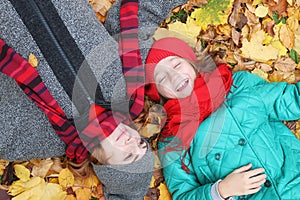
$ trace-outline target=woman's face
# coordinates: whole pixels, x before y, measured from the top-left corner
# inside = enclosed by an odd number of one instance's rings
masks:
[[[170,99],[179,98],[184,98],[191,95],[194,86],[194,82],[196,78],[196,73],[192,65],[184,59],[176,56],[170,56],[161,60],[157,65],[154,72],[154,79],[158,92],[163,96]]]
[[[143,157],[147,150],[147,145],[141,138],[140,134],[135,130],[124,124],[120,123],[116,129],[112,133],[112,134],[101,142],[101,159],[104,164],[117,165],[124,164],[128,164],[138,160]]]

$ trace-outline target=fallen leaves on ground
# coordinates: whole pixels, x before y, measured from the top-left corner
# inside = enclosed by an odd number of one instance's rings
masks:
[[[221,2],[216,0],[190,0],[185,4],[174,9],[172,13],[160,26],[155,33],[154,40],[170,36],[178,37],[186,41],[193,47],[198,44],[217,61],[224,61],[231,65],[233,71],[247,70],[269,81],[282,81],[293,83],[300,81],[300,66],[299,62],[300,42],[300,29],[299,25],[300,15],[300,0],[225,0]],[[0,160],[0,197],[5,200],[31,199],[76,200],[80,199],[84,200],[95,199],[104,200],[102,185],[94,173],[83,179],[76,178],[68,168],[66,159],[60,158],[50,158],[48,159],[36,159],[25,162],[16,161],[11,162]],[[140,116],[135,122],[142,135],[148,138],[155,156],[154,172],[149,190],[144,200],[167,200],[172,198],[166,186],[157,154],[157,139],[164,122],[165,116],[163,108],[146,99],[145,106],[148,116]],[[89,0],[99,20],[104,23],[108,10],[116,0]],[[284,122],[300,140],[300,121]],[[31,54],[28,62],[35,67],[39,64],[35,55]]]

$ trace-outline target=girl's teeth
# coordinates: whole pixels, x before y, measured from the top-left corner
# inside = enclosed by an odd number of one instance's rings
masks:
[[[177,90],[178,93],[188,82],[188,80],[187,80],[183,82],[182,82]]]

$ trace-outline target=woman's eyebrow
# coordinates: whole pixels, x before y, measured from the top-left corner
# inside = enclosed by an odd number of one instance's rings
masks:
[[[124,161],[126,161],[130,159],[133,155],[134,154],[130,153],[124,158]],[[137,160],[139,156],[137,155],[136,154],[132,162],[136,161]]]

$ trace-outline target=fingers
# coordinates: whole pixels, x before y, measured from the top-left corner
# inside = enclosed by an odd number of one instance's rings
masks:
[[[235,173],[239,173],[247,171],[250,169],[251,169],[252,165],[250,162],[248,165],[246,165],[234,170],[233,172]]]
[[[246,176],[251,177],[256,176],[262,173],[264,173],[265,169],[264,171],[264,168],[255,168],[257,169],[250,170],[246,172],[245,173]]]

